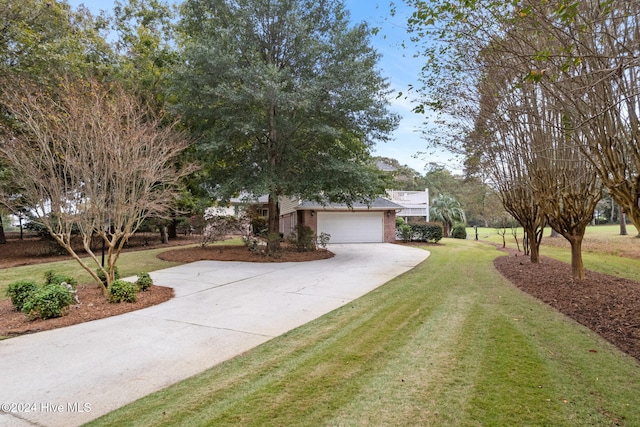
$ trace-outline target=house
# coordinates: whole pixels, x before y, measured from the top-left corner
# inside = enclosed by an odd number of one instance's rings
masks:
[[[423,219],[427,222],[429,222],[429,192],[427,188],[423,191],[392,190],[388,191],[388,199],[402,206],[402,209],[397,214],[398,217],[402,217],[408,222],[412,219]]]
[[[309,226],[318,235],[325,233],[330,234],[330,243],[362,243],[395,242],[396,238],[395,221],[397,215],[406,219],[417,218],[429,221],[429,199],[428,190],[420,191],[401,191],[393,190],[388,192],[388,198],[379,197],[368,203],[355,203],[350,207],[345,204],[325,204],[284,197],[279,198],[280,213],[279,226],[280,231],[285,237],[296,231],[299,225]],[[240,211],[248,206],[252,206],[260,216],[267,217],[268,213],[267,205],[268,197],[264,196],[250,198],[245,195],[231,200],[231,205],[227,210],[227,214],[238,216]]]
[[[258,197],[253,197],[243,193],[238,197],[230,198],[228,206],[218,208],[221,214],[226,215],[231,215],[239,217],[241,212],[252,206],[258,215],[266,218],[268,215],[268,195],[262,195]]]
[[[376,198],[368,204],[362,203],[354,203],[350,208],[345,204],[327,204],[283,198],[280,202],[280,230],[286,236],[294,232],[299,225],[309,226],[318,235],[325,233],[330,235],[330,243],[370,243],[395,242],[396,238],[395,223],[396,212],[402,209],[402,206],[384,198]]]

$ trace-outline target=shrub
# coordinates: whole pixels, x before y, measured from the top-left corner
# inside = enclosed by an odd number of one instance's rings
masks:
[[[130,302],[132,303],[137,301],[137,296],[138,288],[136,284],[128,281],[118,279],[113,282],[109,288],[109,294],[108,299],[110,303]]]
[[[102,282],[105,287],[107,287],[107,280],[102,270],[103,269],[97,268],[96,272],[99,278]],[[120,277],[117,266],[115,266],[114,269],[114,280],[118,280]]]
[[[404,223],[402,223],[397,229],[400,239],[405,242],[408,242],[412,240],[413,230],[412,226],[408,224]]]
[[[438,224],[432,224],[425,223],[421,224],[415,224],[411,225],[414,239],[420,241],[427,242],[432,241],[436,243],[442,239],[443,235],[443,229],[442,225]]]
[[[73,287],[77,286],[77,280],[71,276],[67,276],[62,274],[55,274],[52,270],[45,272],[45,284],[58,284],[67,283]]]
[[[22,308],[22,312],[26,314],[30,319],[38,319],[36,318],[47,319],[62,316],[65,308],[72,304],[73,298],[69,288],[57,283],[52,283],[39,288],[29,296]]]
[[[143,272],[138,274],[138,278],[135,283],[137,286],[139,290],[144,291],[148,290],[153,284],[152,278],[150,277],[149,273]]]
[[[467,238],[467,234],[465,226],[461,224],[459,224],[455,226],[454,227],[451,234],[452,237],[458,239],[465,239]]]
[[[290,243],[299,251],[314,251],[316,248],[316,237],[313,229],[308,226],[303,225],[299,225],[296,232],[291,234],[289,238]]]
[[[5,293],[7,297],[9,297],[16,310],[22,311],[24,305],[30,296],[38,290],[38,285],[36,282],[28,280],[23,280],[15,282],[8,285]]]
[[[268,226],[266,218],[262,217],[255,217],[250,219],[250,227],[254,235],[259,237],[268,232]]]

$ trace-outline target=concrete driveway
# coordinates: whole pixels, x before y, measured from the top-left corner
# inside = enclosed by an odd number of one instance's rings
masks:
[[[354,244],[350,245],[330,245],[330,250],[337,255],[331,259],[301,263],[253,263],[201,261],[151,273],[155,284],[174,287],[176,297],[163,304],[123,315],[50,331],[0,341],[0,426],[69,426],[81,424],[202,371],[308,322],[367,293],[420,263],[430,255],[426,250],[390,244]]]

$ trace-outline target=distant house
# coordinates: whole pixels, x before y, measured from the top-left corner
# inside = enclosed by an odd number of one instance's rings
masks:
[[[219,208],[220,212],[227,215],[239,216],[242,211],[251,207],[256,210],[258,215],[266,218],[268,215],[268,196],[264,195],[257,197],[243,194],[238,197],[230,198],[228,206]]]
[[[423,191],[417,191],[395,190],[388,191],[388,196],[389,200],[402,206],[402,209],[397,213],[397,217],[401,217],[408,221],[411,219],[423,219],[428,223],[430,219],[429,214],[429,192],[427,188]]]

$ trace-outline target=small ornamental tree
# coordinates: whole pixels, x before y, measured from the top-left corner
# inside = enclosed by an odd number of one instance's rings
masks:
[[[249,227],[248,220],[246,217],[239,218],[235,216],[226,214],[219,209],[213,208],[209,208],[205,210],[203,217],[205,224],[202,233],[200,243],[202,247],[215,242],[225,240],[230,234],[240,234],[244,235]]]
[[[1,81],[0,96],[12,119],[12,123],[0,125],[0,154],[12,170],[10,178],[14,187],[19,189],[21,206],[27,208],[34,222],[41,224],[97,282],[102,283],[97,273],[77,253],[71,245],[72,230],[80,235],[84,250],[105,276],[108,286],[114,279],[115,265],[124,244],[146,218],[164,214],[173,203],[180,178],[194,170],[191,166],[178,167],[177,157],[189,144],[189,140],[161,115],[156,115],[138,98],[117,85],[102,83],[94,79],[79,79],[61,78],[56,86],[44,86],[15,79]],[[106,265],[102,266],[100,256],[94,253],[91,242],[95,235],[104,241],[107,252]],[[13,198],[0,194],[3,203],[11,206]]]

